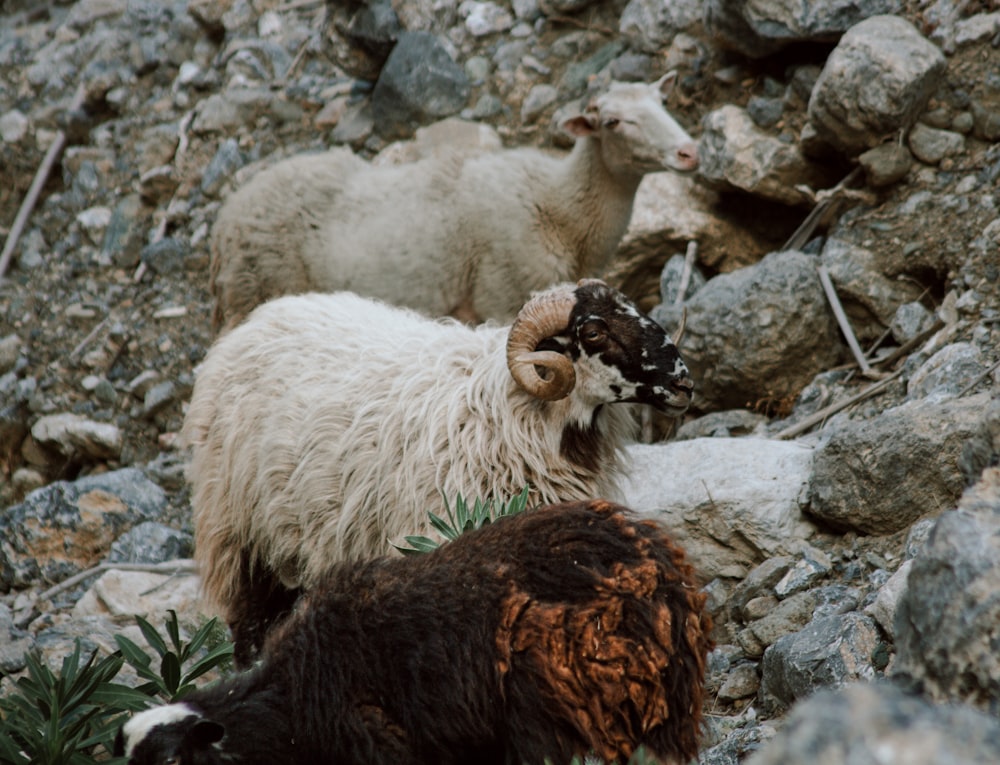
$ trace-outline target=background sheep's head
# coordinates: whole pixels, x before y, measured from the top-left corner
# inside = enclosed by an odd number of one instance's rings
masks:
[[[671,71],[651,84],[612,82],[605,93],[592,99],[583,113],[570,118],[563,123],[563,129],[577,137],[590,137],[600,141],[602,156],[607,167],[614,172],[640,176],[650,172],[665,170],[686,173],[695,171],[699,164],[697,144],[664,107],[663,103],[671,91],[676,80],[676,72]]]

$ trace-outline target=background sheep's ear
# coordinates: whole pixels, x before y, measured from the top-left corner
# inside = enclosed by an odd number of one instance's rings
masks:
[[[654,85],[655,88],[659,90],[661,98],[665,100],[671,93],[677,79],[677,72],[672,70],[661,77]]]
[[[213,744],[221,741],[225,733],[225,729],[223,725],[212,720],[202,719],[196,722],[192,727],[187,737],[189,742],[194,748],[199,749],[207,748]]]
[[[562,124],[563,129],[570,134],[576,136],[580,137],[592,135],[596,129],[596,120],[586,115],[579,115],[566,119]]]

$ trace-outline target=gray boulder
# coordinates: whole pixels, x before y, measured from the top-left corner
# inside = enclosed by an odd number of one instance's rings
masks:
[[[838,179],[826,168],[807,159],[796,144],[786,143],[759,128],[746,110],[734,105],[727,105],[706,115],[703,121],[703,132],[699,142],[700,176],[711,185],[722,190],[738,190],[788,205],[811,205],[813,201],[809,194],[797,187],[806,186],[812,189],[820,189],[833,185]]]
[[[794,4],[776,0],[708,0],[705,4],[704,16],[706,27],[729,46],[748,56],[756,58],[770,55],[795,42],[811,42],[834,41],[846,30],[866,17],[899,11],[901,3],[897,0],[803,0]]]
[[[382,137],[393,139],[411,136],[418,127],[459,112],[467,103],[470,91],[470,83],[462,67],[456,63],[436,35],[426,32],[403,32],[399,37],[382,70],[372,94],[372,107],[376,128]]]
[[[937,522],[925,547],[913,560],[906,590],[896,610],[895,625],[897,658],[893,668],[893,677],[928,694],[933,698],[975,703],[985,710],[995,710],[1000,702],[1000,558],[1000,468],[992,467],[985,471],[980,481],[964,495],[957,510],[944,513]]]
[[[762,678],[761,693],[766,706],[774,710],[783,710],[799,699],[804,698],[822,686],[835,686],[858,680],[871,680],[876,676],[873,659],[880,642],[878,628],[871,618],[855,612],[816,618],[800,631],[780,638],[765,652],[762,664]]]
[[[941,80],[946,67],[945,56],[906,19],[890,15],[879,15],[858,23],[845,34],[829,57],[811,94],[808,110],[809,120],[819,137],[844,153],[856,155],[881,143],[883,138],[912,125]]]
[[[850,529],[869,534],[889,534],[904,529],[922,516],[939,512],[957,502],[968,480],[976,477],[994,456],[990,427],[1000,416],[1000,406],[989,407],[990,397],[986,393],[966,398],[934,403],[924,400],[903,404],[868,420],[849,422],[837,428],[817,451],[810,483],[808,514],[837,529]]]
[[[937,706],[921,698],[909,695],[888,683],[856,683],[838,690],[822,690],[793,708],[780,732],[747,761],[747,765],[800,765],[806,763],[821,763],[825,765],[977,765],[1000,761],[1000,723],[994,718],[963,707]]]
[[[91,476],[72,482],[55,482],[33,492],[21,503],[0,512],[0,591],[26,587],[40,580],[54,582],[97,564],[107,552],[116,538],[136,524],[157,518],[166,509],[167,501],[164,491],[134,467]]]
[[[794,397],[819,373],[839,363],[845,350],[834,317],[827,304],[816,269],[816,259],[799,251],[771,253],[757,264],[710,279],[686,304],[688,314],[687,329],[680,349],[696,381],[696,406],[704,411],[749,407]],[[680,315],[677,309],[665,306],[658,318],[665,327],[675,327]]]

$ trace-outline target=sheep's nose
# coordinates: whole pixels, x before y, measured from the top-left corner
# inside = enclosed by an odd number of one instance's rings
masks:
[[[693,171],[699,166],[699,157],[696,143],[690,142],[684,144],[677,148],[676,153],[676,159],[679,166],[682,170]]]
[[[675,379],[670,382],[669,386],[672,392],[690,397],[693,393],[694,389],[694,384],[692,379],[686,375]]]

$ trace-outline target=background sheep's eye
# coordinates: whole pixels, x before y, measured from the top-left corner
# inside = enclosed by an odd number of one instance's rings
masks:
[[[604,120],[603,125],[605,128],[612,129],[616,127],[621,121],[617,118],[608,118]]]

